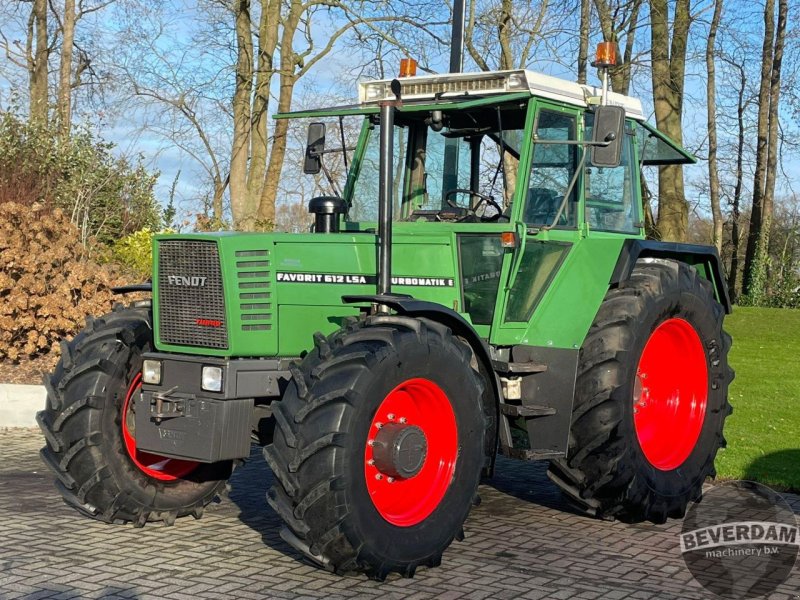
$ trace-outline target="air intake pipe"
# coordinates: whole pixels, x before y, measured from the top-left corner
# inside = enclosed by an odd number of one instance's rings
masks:
[[[345,203],[343,199],[335,196],[320,196],[310,200],[308,208],[309,212],[315,216],[315,220],[314,231],[318,233],[335,233],[339,231],[340,215],[344,214],[345,210]]]

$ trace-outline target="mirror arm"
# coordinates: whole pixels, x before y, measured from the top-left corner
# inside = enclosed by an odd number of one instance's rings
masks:
[[[336,149],[331,149],[320,151],[314,152],[310,152],[309,155],[313,157],[320,157],[328,154],[344,152],[342,148],[334,148]],[[353,147],[348,147],[343,149],[349,151],[353,151],[357,148]],[[345,155],[346,157],[346,152]]]
[[[587,146],[607,147],[614,141],[612,140],[599,142],[593,141],[564,140],[538,140],[534,139],[533,144],[552,145],[564,145]]]

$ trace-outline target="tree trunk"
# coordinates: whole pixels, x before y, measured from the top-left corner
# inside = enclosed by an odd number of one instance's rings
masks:
[[[274,60],[279,37],[281,0],[261,0],[261,17],[259,27],[259,40],[257,64],[255,79],[255,96],[253,100],[253,107],[251,141],[251,158],[247,184],[248,192],[248,203],[252,206],[259,206],[263,189],[269,147],[268,132],[269,115],[268,113],[270,86],[275,72]]]
[[[29,114],[31,122],[43,125],[47,125],[48,115],[48,69],[49,51],[47,27],[47,13],[48,9],[47,0],[34,0],[32,11],[33,27],[35,31],[35,49],[30,66],[29,81],[30,103]]]
[[[777,31],[774,19],[774,0],[766,0],[764,16],[764,42],[762,48],[761,86],[759,92],[758,133],[756,164],[754,175],[753,197],[747,248],[745,259],[743,292],[754,303],[762,303],[767,287],[767,275],[769,240],[773,209],[775,180],[777,168],[780,82],[788,7],[788,0],[779,0]]]
[[[741,214],[740,210],[744,176],[743,169],[745,141],[745,111],[746,107],[745,94],[747,87],[747,76],[743,65],[737,64],[740,80],[738,88],[737,107],[737,137],[736,176],[731,215],[731,237],[732,251],[728,281],[729,294],[732,302],[738,301],[738,293],[739,255],[741,242],[740,227]]]
[[[580,84],[587,84],[587,79],[588,46],[589,42],[590,24],[591,13],[590,0],[580,0],[579,47],[577,69],[577,82]]]
[[[250,154],[251,120],[251,95],[253,83],[253,44],[251,33],[250,0],[234,0],[234,7],[237,51],[236,82],[233,100],[233,137],[230,167],[230,185],[231,207],[235,229],[252,230],[255,224],[257,207],[251,204],[248,195],[247,179]]]
[[[511,45],[511,36],[513,24],[513,4],[512,0],[502,0],[500,10],[500,14],[498,20],[498,38],[500,45],[500,59],[499,70],[514,69],[514,64],[513,52]]]
[[[764,34],[761,61],[761,76],[758,100],[758,112],[756,158],[754,171],[753,194],[750,222],[745,259],[742,293],[747,296],[756,296],[760,293],[763,283],[763,265],[759,265],[757,274],[754,263],[756,254],[756,247],[763,242],[763,211],[769,131],[769,78],[771,70],[774,39],[774,0],[766,0],[764,12]]]
[[[275,224],[275,206],[287,142],[288,121],[282,118],[274,125],[272,144],[262,192],[258,209],[257,224],[259,229],[271,230]],[[284,21],[280,47],[281,47],[278,106],[278,112],[288,112],[291,108],[292,95],[297,78],[295,68],[300,60],[293,50],[292,42],[297,31],[304,8],[301,0],[291,0],[289,11]]]
[[[682,145],[682,113],[686,52],[690,23],[689,0],[676,0],[671,42],[669,32],[667,0],[650,0],[651,28],[652,84],[656,122],[659,129],[678,143]],[[659,168],[658,214],[657,229],[662,241],[686,241],[688,226],[688,205],[685,198],[683,170],[681,165],[670,165]]]
[[[214,182],[214,193],[212,201],[212,218],[215,228],[215,229],[222,229],[224,221],[223,216],[223,200],[228,181],[222,180],[219,176],[215,176],[213,180]]]
[[[75,8],[75,0],[64,0],[64,13],[62,25],[62,44],[59,75],[58,93],[56,109],[58,122],[59,132],[63,139],[67,139],[70,135],[71,123],[71,112],[73,47],[76,17]]]
[[[779,134],[779,106],[780,100],[782,63],[788,12],[788,0],[778,0],[778,21],[776,33],[775,48],[772,64],[770,80],[769,137],[768,145],[766,177],[762,210],[762,230],[759,242],[756,247],[755,263],[765,265],[765,272],[769,267],[769,242],[773,218],[775,195],[775,185],[778,167],[779,152],[778,148]],[[765,293],[771,293],[771,284],[773,280],[768,276],[765,280]]]
[[[716,110],[715,43],[723,6],[723,0],[715,0],[713,15],[706,46],[707,92],[708,159],[709,181],[709,196],[713,221],[712,242],[721,256],[722,246],[723,219],[720,206],[720,184],[718,171],[717,156],[718,145],[717,138]]]

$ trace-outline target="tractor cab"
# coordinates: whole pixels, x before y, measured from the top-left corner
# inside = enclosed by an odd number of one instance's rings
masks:
[[[611,275],[609,254],[618,254],[625,239],[644,239],[641,165],[694,162],[694,157],[645,122],[639,100],[606,91],[606,104],[601,106],[603,90],[526,70],[513,71],[410,77],[359,84],[359,104],[277,116],[310,120],[305,172],[330,174],[324,165],[331,154],[346,156],[349,169],[338,200],[326,199],[327,212],[319,210],[320,199],[312,200],[316,232],[377,233],[380,219],[382,107],[391,103],[390,164],[385,167],[392,180],[387,186],[394,242],[425,234],[448,236],[457,262],[457,299],[446,302],[459,310],[485,339],[501,342],[530,329],[529,339],[571,347],[580,342],[589,323],[575,298],[599,302]],[[571,256],[588,269],[579,289],[553,280]],[[350,150],[345,146],[343,121],[355,117],[363,118],[357,142]],[[551,295],[550,310],[561,317],[548,320],[544,311],[540,324],[532,322],[534,310]],[[563,310],[569,313],[571,326],[564,327]],[[330,141],[326,147],[326,121]]]

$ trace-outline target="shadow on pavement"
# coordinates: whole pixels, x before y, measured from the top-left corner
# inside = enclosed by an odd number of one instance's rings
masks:
[[[485,479],[482,483],[504,494],[530,503],[560,511],[578,515],[585,514],[574,507],[567,501],[555,485],[548,479],[547,474],[548,461],[535,461],[527,462],[498,456],[494,477],[490,479]]]
[[[269,505],[266,500],[266,494],[273,481],[273,476],[263,457],[262,448],[254,444],[251,448],[251,455],[244,464],[236,469],[230,481],[229,499],[238,507],[240,513],[238,517],[241,522],[260,534],[265,545],[284,555],[300,560],[304,557],[283,541],[279,534],[283,524],[282,520]]]

